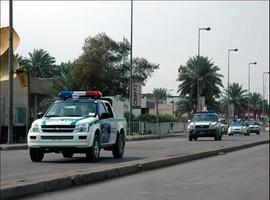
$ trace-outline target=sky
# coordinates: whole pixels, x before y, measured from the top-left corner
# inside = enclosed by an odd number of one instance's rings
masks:
[[[259,1],[134,1],[133,6],[133,57],[145,57],[151,62],[159,64],[160,68],[148,80],[143,88],[143,93],[152,92],[154,88],[167,88],[171,94],[177,95],[178,84],[177,80],[178,74],[178,67],[185,64],[189,58],[196,55],[198,51],[198,29],[204,27],[211,27],[211,31],[201,31],[200,54],[209,58],[220,68],[220,73],[224,76],[222,85],[227,86],[228,54],[228,49],[236,48],[240,51],[230,53],[230,83],[235,82],[240,83],[244,89],[248,89],[248,63],[257,61],[257,65],[250,65],[250,91],[263,94],[263,76],[265,80],[265,97],[269,100],[269,76],[262,73],[269,71],[269,1]],[[125,37],[130,39],[130,1],[14,1],[14,27],[22,40],[16,52],[24,56],[35,49],[44,49],[56,58],[57,63],[65,62],[76,59],[82,52],[82,48],[85,38],[89,36],[94,36],[99,33],[104,32],[114,40],[120,41]],[[8,26],[8,1],[1,1],[1,27]]]

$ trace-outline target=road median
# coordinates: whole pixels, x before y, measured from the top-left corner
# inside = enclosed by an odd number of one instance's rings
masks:
[[[14,199],[26,196],[40,193],[44,192],[53,191],[85,184],[93,183],[104,180],[112,178],[119,177],[130,174],[141,172],[147,170],[155,169],[185,162],[217,155],[250,147],[263,144],[269,144],[269,139],[264,139],[258,141],[248,142],[244,142],[240,144],[236,145],[232,145],[228,147],[214,147],[206,149],[191,153],[178,155],[160,157],[156,157],[122,163],[114,164],[110,166],[99,167],[98,169],[94,169],[75,171],[71,171],[62,173],[58,173],[40,177],[34,177],[30,179],[26,179],[3,183],[2,182],[1,189],[1,200],[10,199]]]

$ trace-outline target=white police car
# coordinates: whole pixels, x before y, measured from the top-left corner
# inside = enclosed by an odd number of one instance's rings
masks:
[[[100,91],[61,91],[59,94],[60,100],[56,101],[41,118],[34,121],[30,129],[27,137],[31,160],[35,162],[41,162],[45,153],[55,152],[56,153],[62,153],[64,157],[68,158],[72,157],[74,153],[85,153],[88,160],[93,161],[97,161],[100,156],[100,149],[108,150],[112,151],[114,157],[119,158],[123,157],[125,144],[126,128],[126,120],[123,118],[115,118],[112,108],[109,102],[100,99],[102,95]]]
[[[220,123],[218,120],[219,118],[217,114],[211,111],[203,111],[205,112],[200,112],[193,115],[191,120],[187,128],[187,129],[189,136],[189,141],[196,140],[200,137],[214,137],[215,140],[221,140],[222,138],[222,128]]]

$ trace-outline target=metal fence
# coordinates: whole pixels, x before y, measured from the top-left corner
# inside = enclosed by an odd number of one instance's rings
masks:
[[[187,123],[179,122],[165,122],[159,123],[157,126],[157,123],[139,122],[132,122],[130,125],[130,130],[129,127],[129,122],[128,125],[128,134],[168,134],[173,133],[186,132]]]

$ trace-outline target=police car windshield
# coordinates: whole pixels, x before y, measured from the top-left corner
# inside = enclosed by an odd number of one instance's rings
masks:
[[[200,121],[218,121],[218,116],[213,114],[195,114],[192,119],[193,122]]]
[[[46,117],[81,117],[94,116],[96,112],[96,106],[94,102],[58,102],[54,104],[53,104],[47,112],[45,116]]]

